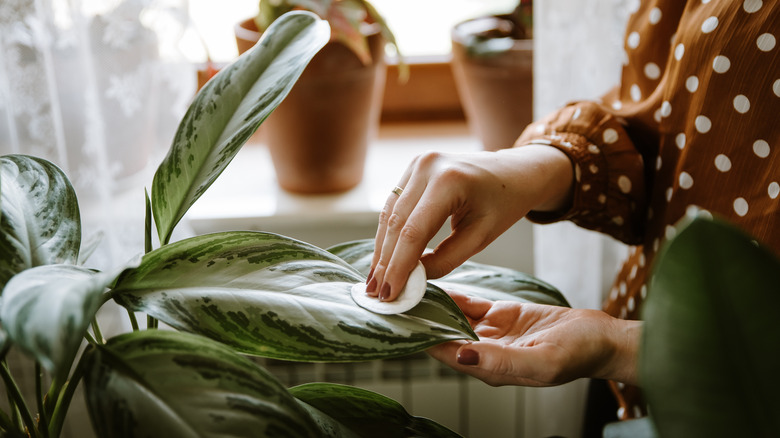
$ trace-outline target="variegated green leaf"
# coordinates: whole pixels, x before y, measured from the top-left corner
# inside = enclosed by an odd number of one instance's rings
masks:
[[[13,275],[26,269],[42,265],[62,263],[77,263],[81,234],[80,214],[75,193],[68,179],[58,167],[43,159],[22,155],[7,155],[0,158],[0,291]]]
[[[85,332],[104,300],[104,290],[115,279],[116,275],[100,273],[73,265],[47,265],[29,269],[13,277],[8,283],[3,294],[0,298],[0,317],[10,339],[23,350],[30,354],[55,376],[64,378],[70,370],[72,362],[82,341]]]
[[[467,262],[449,274],[437,280],[432,280],[431,283],[435,284],[445,290],[453,290],[469,295],[477,296],[495,301],[500,300],[510,300],[570,307],[568,301],[555,287],[532,276],[512,269],[471,262]]]
[[[445,341],[475,337],[466,319],[448,295],[434,286],[429,286],[423,301],[409,312],[399,315],[377,315],[358,306],[351,300],[350,289],[353,284],[366,281],[364,277],[345,262],[326,251],[308,244],[275,234],[255,232],[228,232],[201,236],[167,245],[147,254],[138,268],[119,279],[114,292],[114,299],[133,310],[145,312],[178,329],[198,333],[229,345],[245,353],[289,360],[318,361],[348,361],[376,359],[410,354]]]
[[[290,393],[303,403],[315,409],[309,410],[315,418],[323,417],[327,420],[334,420],[353,432],[356,436],[377,438],[404,437],[460,437],[456,433],[433,421],[425,418],[412,416],[397,402],[380,394],[363,389],[344,385],[325,383],[311,383],[290,388]]]
[[[325,438],[361,438],[361,436],[356,434],[346,426],[329,415],[304,402],[298,400],[299,404],[309,415],[316,424],[320,430],[320,437]]]
[[[569,306],[568,301],[555,287],[530,275],[511,269],[472,262],[466,262],[449,274],[437,280],[429,280],[429,282],[445,290],[451,290],[466,294],[492,300],[510,300],[562,306]],[[339,244],[327,250],[336,255],[365,275],[369,271],[374,248],[374,239],[366,239]]]
[[[169,331],[149,330],[134,332],[111,339],[107,344],[86,352],[91,367],[84,380],[89,412],[98,437],[247,437],[320,437],[317,425],[308,414],[278,381],[262,368],[223,345],[199,336]]]
[[[310,60],[327,42],[330,36],[329,25],[309,12],[293,12],[283,16],[274,22],[255,46],[209,81],[197,95],[180,124],[168,154],[158,168],[154,177],[152,189],[152,206],[160,242],[167,243],[175,226],[194,202],[203,194],[230,162],[241,147],[265,119],[284,99]]]
[[[103,241],[105,237],[105,232],[101,230],[97,232],[90,235],[83,240],[79,255],[78,261],[77,265],[84,265],[89,259],[97,249]]]

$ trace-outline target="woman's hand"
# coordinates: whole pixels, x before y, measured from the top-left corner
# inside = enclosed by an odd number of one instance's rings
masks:
[[[367,293],[387,301],[395,299],[405,284],[409,274],[419,259],[424,263],[428,278],[437,278],[448,273],[485,247],[531,210],[554,211],[565,208],[569,203],[573,174],[571,162],[564,153],[550,146],[531,145],[494,152],[481,152],[466,154],[429,153],[416,158],[403,175],[398,185],[404,191],[399,195],[393,192],[388,198],[379,219],[375,251],[367,284]],[[452,232],[432,253],[423,256],[424,249],[450,216]]]
[[[459,371],[477,378],[491,385],[553,386],[584,377],[608,379],[636,385],[636,363],[642,327],[642,322],[616,319],[601,311],[506,301],[491,301],[449,292],[452,297],[463,311],[480,339],[478,342],[455,341],[439,345],[428,350],[433,357]]]

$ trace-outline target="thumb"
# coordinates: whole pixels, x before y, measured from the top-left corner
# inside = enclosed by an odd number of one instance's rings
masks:
[[[439,278],[449,273],[486,247],[495,239],[487,235],[485,224],[475,223],[455,230],[438,245],[432,252],[424,254],[421,259],[426,268],[426,272],[429,278]]]
[[[527,386],[548,386],[552,384],[549,373],[554,371],[549,369],[548,364],[543,362],[535,347],[509,347],[504,344],[484,341],[479,341],[463,345],[457,350],[456,361],[462,367],[469,369],[464,371],[492,385],[517,384]]]
[[[457,362],[461,365],[477,367],[485,371],[498,374],[509,374],[513,371],[512,360],[508,352],[502,345],[481,341],[464,344],[456,352]]]

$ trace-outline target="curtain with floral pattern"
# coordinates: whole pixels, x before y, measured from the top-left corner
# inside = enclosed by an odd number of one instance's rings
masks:
[[[143,250],[144,186],[150,186],[152,167],[169,145],[177,125],[195,91],[195,72],[178,46],[188,29],[187,0],[1,0],[0,6],[0,154],[28,154],[48,159],[63,169],[75,187],[82,210],[83,241],[98,244],[90,266],[103,269],[117,264]]]

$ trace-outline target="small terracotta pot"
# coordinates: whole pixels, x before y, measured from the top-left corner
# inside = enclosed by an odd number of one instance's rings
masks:
[[[466,21],[455,26],[451,32],[453,57],[451,64],[457,87],[470,128],[481,141],[485,150],[496,150],[511,147],[527,125],[533,121],[533,39],[513,40],[511,47],[501,53],[484,56],[476,56],[469,53],[466,43],[472,29],[476,28],[483,31],[502,17],[498,16],[478,18]]]
[[[355,54],[343,44],[331,41],[314,57],[286,98],[266,120],[261,127],[269,148],[280,186],[287,191],[305,194],[316,194],[340,192],[353,188],[362,180],[369,141],[378,128],[385,77],[384,40],[377,30],[369,35],[369,44],[373,61],[371,65],[363,65]],[[236,36],[240,54],[252,47],[259,37],[254,21],[249,19],[236,26]],[[246,38],[249,30],[253,32],[254,39]]]

